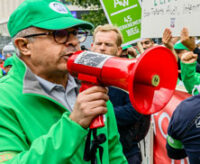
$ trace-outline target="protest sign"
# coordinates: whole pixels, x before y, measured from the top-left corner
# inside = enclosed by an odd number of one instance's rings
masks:
[[[157,38],[162,37],[163,32],[165,28],[169,27],[172,31],[173,36],[180,36],[180,33],[183,27],[187,27],[189,30],[190,35],[195,36],[200,36],[200,25],[198,19],[199,21],[200,15],[200,1],[198,0],[143,0],[142,3],[142,26],[141,37],[144,38]]]
[[[141,29],[141,4],[140,0],[100,0],[102,6],[106,15],[107,19],[109,23],[114,25],[118,27],[122,34],[124,39],[123,46],[126,45],[128,45],[135,42],[139,39],[140,39]]]

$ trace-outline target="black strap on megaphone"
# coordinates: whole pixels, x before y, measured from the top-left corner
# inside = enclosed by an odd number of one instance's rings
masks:
[[[99,150],[99,154],[101,162],[102,164],[103,148],[103,147],[99,145],[103,143],[106,141],[106,137],[105,134],[99,134],[97,137],[97,129],[90,129],[88,134],[87,137],[85,146],[84,155],[84,160],[87,161],[91,161],[91,164],[97,164],[96,154],[97,150],[98,148]],[[91,143],[91,136],[93,133],[93,139]]]

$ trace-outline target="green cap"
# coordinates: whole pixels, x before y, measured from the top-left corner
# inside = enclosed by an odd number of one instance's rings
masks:
[[[64,4],[57,0],[24,0],[19,6],[11,15],[8,22],[8,29],[11,37],[13,37],[19,32],[22,30],[32,26],[44,29],[51,30],[58,30],[65,29],[73,27],[80,27],[84,29],[92,29],[93,25],[91,23],[73,17],[68,8]]]
[[[123,46],[122,49],[123,50],[125,50],[133,46],[129,45],[125,45],[127,46]]]
[[[13,57],[8,57],[5,61],[3,67],[6,67],[11,65],[12,67],[13,61]]]
[[[180,42],[178,42],[174,45],[174,49],[181,50],[188,50],[189,52],[189,49],[185,46],[179,41]]]

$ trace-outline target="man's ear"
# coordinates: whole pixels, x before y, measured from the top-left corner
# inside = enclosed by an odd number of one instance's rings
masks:
[[[118,48],[118,51],[116,55],[118,56],[116,57],[120,57],[122,53],[122,47],[120,45]]]
[[[16,47],[17,47],[21,54],[25,55],[29,55],[30,53],[30,42],[27,42],[29,41],[25,38],[16,38],[14,42]]]

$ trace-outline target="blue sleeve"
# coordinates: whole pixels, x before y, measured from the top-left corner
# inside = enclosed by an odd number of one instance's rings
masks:
[[[183,146],[183,149],[175,149],[177,148],[172,146],[174,145],[167,141],[167,146],[166,146],[168,154],[170,158],[179,159],[188,156],[189,160],[191,164],[195,163],[200,163],[200,95],[198,95],[189,98],[183,101],[175,110],[170,121],[168,128],[168,136],[172,137],[175,140],[180,141]]]
[[[177,159],[176,160],[185,158],[187,156],[185,151],[183,147],[184,146],[179,147],[174,143],[178,142],[182,144],[180,145],[183,145],[181,141],[180,136],[182,132],[180,132],[180,122],[178,122],[177,113],[179,113],[179,111],[182,106],[183,105],[179,105],[175,110],[175,111],[172,116],[168,127],[168,131],[167,142],[166,147],[168,156],[173,159]]]
[[[116,88],[110,87],[109,88],[109,94],[110,100],[112,103],[114,107],[115,114],[116,116],[117,124],[121,126],[125,126],[128,125],[133,124],[140,119],[142,115],[135,110],[132,105],[129,99],[129,95],[126,92]]]

